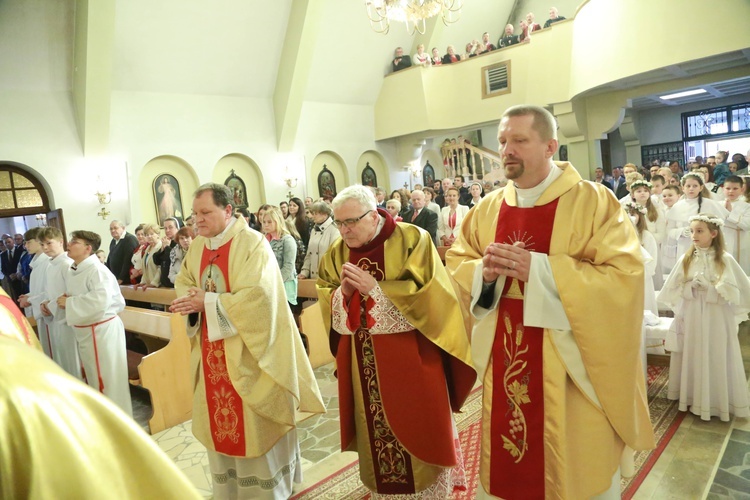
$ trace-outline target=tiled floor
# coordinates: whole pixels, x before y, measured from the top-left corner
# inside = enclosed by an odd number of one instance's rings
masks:
[[[634,500],[691,499],[708,498],[712,500],[737,499],[750,499],[750,488],[744,490],[750,483],[750,419],[738,419],[725,423],[715,418],[707,423],[689,413],[634,496]],[[327,365],[314,370],[328,411],[325,415],[299,415],[300,422],[298,429],[305,481],[294,490],[300,491],[316,483],[356,460],[356,454],[339,452],[337,388],[332,365]],[[153,436],[162,449],[175,461],[204,497],[211,498],[211,485],[205,449],[192,435],[190,421]],[[746,372],[750,372],[750,322],[741,325],[740,335]],[[145,421],[149,408],[144,405],[142,396],[137,390],[134,394],[134,412],[139,420]],[[708,494],[715,476],[717,482]],[[729,493],[727,487],[734,487],[736,491]]]

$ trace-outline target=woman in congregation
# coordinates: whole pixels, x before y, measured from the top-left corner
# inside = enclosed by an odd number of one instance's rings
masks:
[[[131,267],[130,272],[131,284],[135,285],[139,283],[142,272],[142,261],[148,246],[148,242],[145,237],[143,230],[146,224],[139,224],[135,229],[134,233],[138,241],[139,245],[135,250],[131,259]]]
[[[676,202],[667,214],[667,228],[668,244],[676,244],[676,256],[684,255],[691,243],[690,225],[689,221],[690,217],[702,213],[714,215],[724,220],[728,216],[728,212],[721,203],[705,198],[703,191],[705,186],[701,173],[690,172],[682,177],[683,198]]]
[[[433,66],[442,65],[442,58],[439,53],[437,47],[436,47],[432,49],[432,64]]]
[[[731,416],[750,417],[750,404],[738,333],[739,323],[747,319],[750,308],[750,280],[730,254],[725,251],[722,231],[723,219],[712,214],[701,213],[688,219],[693,243],[677,263],[658,296],[659,301],[669,306],[676,313],[665,347],[671,352],[669,377],[668,398],[679,401],[678,410],[691,412],[707,422],[713,416],[718,416],[721,421],[729,421]]]
[[[400,214],[401,210],[401,205],[398,199],[392,198],[394,199],[389,199],[386,203],[386,210],[391,216],[395,222],[399,222],[404,221]]]
[[[412,65],[417,66],[429,67],[431,64],[431,59],[429,55],[425,53],[425,49],[424,44],[419,44],[417,47],[417,52],[412,58]]]
[[[467,206],[472,209],[484,196],[484,190],[482,185],[479,181],[475,181],[470,184],[469,192],[472,197]]]
[[[280,269],[288,303],[290,307],[297,304],[297,274],[295,270],[295,263],[297,252],[297,245],[294,238],[290,233],[279,208],[271,207],[265,213],[262,222],[262,230],[270,244]]]
[[[171,263],[168,277],[170,282],[174,284],[176,278],[180,271],[182,262],[187,251],[194,238],[194,234],[192,228],[188,226],[184,226],[177,232],[176,237],[178,245],[173,248],[170,254],[170,259]]]
[[[148,244],[140,264],[141,278],[139,284],[135,285],[135,288],[143,288],[160,287],[161,267],[153,261],[153,256],[161,250],[162,246],[162,241],[160,237],[161,230],[158,225],[152,224],[146,224],[143,229],[145,239]]]
[[[340,233],[333,223],[332,212],[332,208],[324,202],[320,201],[314,203],[310,206],[310,210],[314,223],[301,272],[297,275],[299,279],[317,279],[320,259],[327,251],[330,245],[340,237]]]
[[[460,232],[460,226],[463,219],[468,213],[469,207],[459,204],[459,190],[454,187],[449,187],[445,194],[446,206],[442,208],[438,221],[437,239],[440,244],[447,247],[451,246]]]
[[[425,208],[431,210],[439,215],[440,213],[440,206],[436,203],[434,201],[436,195],[434,189],[430,187],[424,187],[423,191],[425,195]]]
[[[289,200],[289,215],[288,219],[292,222],[303,244],[306,250],[310,237],[310,226],[304,212],[305,207],[303,202],[300,198],[294,197]],[[307,251],[303,249],[302,252]]]

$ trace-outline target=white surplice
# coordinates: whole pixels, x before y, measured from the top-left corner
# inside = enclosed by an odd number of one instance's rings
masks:
[[[732,209],[726,218],[723,232],[725,239],[725,248],[736,260],[746,274],[750,274],[750,204],[742,200],[731,202]]]
[[[50,259],[45,278],[45,286],[43,303],[47,301],[47,307],[51,313],[47,320],[48,331],[52,346],[52,359],[68,373],[82,381],[81,365],[73,329],[66,323],[64,310],[57,307],[57,298],[67,292],[68,271],[73,262],[65,252],[53,258]]]
[[[129,388],[124,326],[118,315],[126,306],[116,279],[112,273],[101,263],[96,255],[91,255],[79,264],[71,266],[68,272],[67,289],[68,296],[64,313],[68,325],[74,328],[78,351],[85,371],[88,384],[108,397],[132,417],[132,407]]]
[[[46,279],[46,273],[50,263],[50,258],[43,253],[39,253],[34,255],[29,265],[32,270],[29,280],[29,292],[26,297],[31,305],[25,312],[36,320],[37,330],[40,342],[45,353],[48,357],[52,358],[52,344],[46,317],[43,314],[41,310],[41,303],[46,300],[46,296],[44,292]]]
[[[668,399],[679,400],[679,410],[685,411],[689,410],[703,420],[710,420],[710,416],[719,416],[722,421],[729,421],[732,414],[739,417],[750,417],[750,402],[738,336],[738,324],[745,320],[750,309],[750,281],[731,255],[724,252],[722,258],[725,268],[719,276],[714,260],[714,251],[697,249],[686,276],[682,264],[684,257],[679,259],[658,297],[659,301],[670,306],[675,313],[676,333],[670,363]]]

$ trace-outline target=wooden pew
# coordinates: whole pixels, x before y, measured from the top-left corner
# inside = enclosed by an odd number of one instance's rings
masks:
[[[120,314],[126,330],[139,335],[148,346],[150,353],[143,358],[138,368],[140,376],[140,385],[150,391],[153,413],[148,425],[152,434],[171,427],[191,419],[192,413],[193,390],[190,378],[190,342],[187,336],[184,318],[180,315],[127,306]]]
[[[328,332],[324,331],[322,314],[320,305],[317,301],[309,306],[304,308],[300,317],[301,328],[308,338],[310,353],[309,359],[312,367],[316,368],[334,361],[334,358],[330,351]],[[300,279],[298,282],[298,292],[297,294],[299,299],[317,299],[317,292],[315,286],[316,279]]]
[[[152,288],[135,290],[132,285],[120,285],[121,292],[125,300],[157,304],[168,305],[176,298],[176,293],[174,289],[164,288]]]

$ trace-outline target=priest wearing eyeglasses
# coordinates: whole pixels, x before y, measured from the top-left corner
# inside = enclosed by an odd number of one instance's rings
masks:
[[[321,259],[317,284],[325,325],[337,366],[342,450],[359,452],[360,480],[374,493],[389,495],[420,495],[424,498],[448,498],[454,489],[465,489],[463,462],[452,413],[460,410],[477,377],[471,363],[470,350],[457,298],[429,233],[411,224],[395,222],[388,212],[377,208],[377,201],[369,188],[356,184],[345,189],[333,200],[334,223],[342,235]]]

